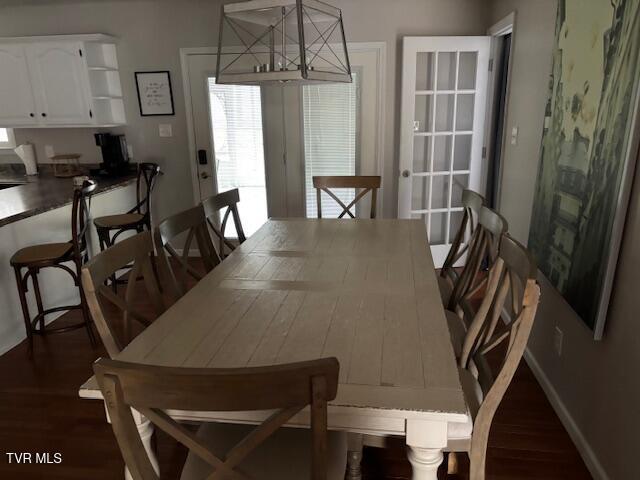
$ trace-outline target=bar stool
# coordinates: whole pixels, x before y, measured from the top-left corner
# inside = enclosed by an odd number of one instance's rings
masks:
[[[14,254],[10,260],[10,264],[14,269],[23,314],[30,352],[33,348],[33,334],[43,335],[51,333],[60,333],[84,327],[87,331],[91,344],[95,346],[95,339],[91,324],[91,319],[80,280],[81,269],[82,265],[87,259],[87,244],[86,233],[89,222],[89,209],[87,205],[87,201],[96,189],[97,185],[94,181],[85,181],[82,187],[74,190],[71,227],[72,238],[69,242],[34,245],[21,249]],[[61,269],[71,276],[80,293],[80,304],[60,306],[44,309],[38,279],[39,271],[48,267]],[[81,309],[83,320],[71,325],[55,327],[45,327],[45,316],[55,312]],[[30,315],[26,296],[29,278],[31,278],[38,311],[37,315],[32,319]],[[73,262],[73,269],[64,263]],[[26,267],[26,273],[22,273]]]
[[[125,213],[99,217],[94,219],[94,223],[97,233],[101,251],[112,246],[120,235],[127,231],[135,231],[139,233],[146,229],[151,232],[150,210],[151,212],[151,194],[153,190],[157,176],[162,173],[159,166],[154,163],[140,163],[138,167],[136,186],[136,205],[131,209]],[[127,283],[123,280],[116,280],[115,275],[110,278],[114,291],[117,289],[117,283]]]

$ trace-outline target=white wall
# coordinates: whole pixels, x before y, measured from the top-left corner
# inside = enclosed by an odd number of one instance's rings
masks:
[[[153,160],[161,164],[166,173],[157,191],[157,219],[189,207],[192,200],[184,101],[178,50],[183,47],[212,46],[216,44],[220,0],[5,0],[0,3],[0,31],[2,36],[89,33],[108,33],[119,38],[118,54],[125,98],[128,126],[116,130],[125,133],[138,161]],[[399,63],[400,38],[405,35],[461,35],[482,34],[487,22],[486,2],[470,0],[336,0],[329,2],[342,8],[348,42],[383,41],[387,43],[386,118],[383,215],[394,216],[397,210],[397,128],[395,120],[399,115]],[[171,70],[176,117],[139,117],[133,73],[142,70]],[[99,161],[99,154],[93,143],[92,130],[42,130],[18,130],[16,136],[19,143],[28,140],[37,145],[39,158],[44,158],[44,144],[51,144],[60,152],[76,151],[85,155],[84,160]],[[173,138],[158,138],[158,123],[173,123]]]
[[[636,178],[614,285],[614,290],[603,341],[595,342],[593,336],[559,294],[542,279],[541,303],[529,344],[530,361],[577,444],[595,478],[624,479],[640,478],[640,464],[637,460],[640,424],[640,383],[637,369],[640,364],[640,325],[638,321],[638,287],[640,262],[640,170]],[[527,241],[538,162],[544,111],[547,98],[556,15],[556,0],[495,0],[492,5],[491,24],[515,10],[517,15],[515,28],[514,57],[506,129],[519,126],[520,134],[518,146],[506,145],[501,201],[501,210],[508,220],[513,234],[521,241]],[[564,336],[562,355],[557,357],[552,346],[555,326],[563,330]]]

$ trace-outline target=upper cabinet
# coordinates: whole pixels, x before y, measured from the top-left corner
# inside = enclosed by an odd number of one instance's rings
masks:
[[[80,35],[72,36],[5,38],[0,40],[0,127],[88,127],[121,125],[126,123],[115,45],[112,38],[104,35]]]

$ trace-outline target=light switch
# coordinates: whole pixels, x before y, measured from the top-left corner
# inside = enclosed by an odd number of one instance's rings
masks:
[[[133,149],[131,145],[129,143],[127,146],[127,151],[128,157],[129,159],[133,159]]]
[[[55,152],[53,146],[49,145],[45,145],[44,150],[45,148],[45,154],[47,158],[52,158],[54,155],[55,157]]]
[[[170,124],[159,124],[159,136],[162,137],[172,137],[172,125]]]
[[[511,145],[517,145],[518,136],[518,132],[519,132],[517,125],[516,127],[513,127],[511,131]]]

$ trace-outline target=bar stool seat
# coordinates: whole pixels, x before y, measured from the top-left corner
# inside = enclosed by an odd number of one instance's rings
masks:
[[[73,248],[73,244],[69,242],[61,243],[42,244],[26,247],[19,250],[11,257],[10,262],[11,266],[30,267],[41,267],[65,261],[65,259],[68,261],[72,260],[71,256]]]
[[[118,214],[99,217],[94,219],[94,224],[97,228],[116,229],[125,228],[132,229],[139,225],[142,227],[145,223],[145,215],[138,213],[128,213],[124,214]]]

